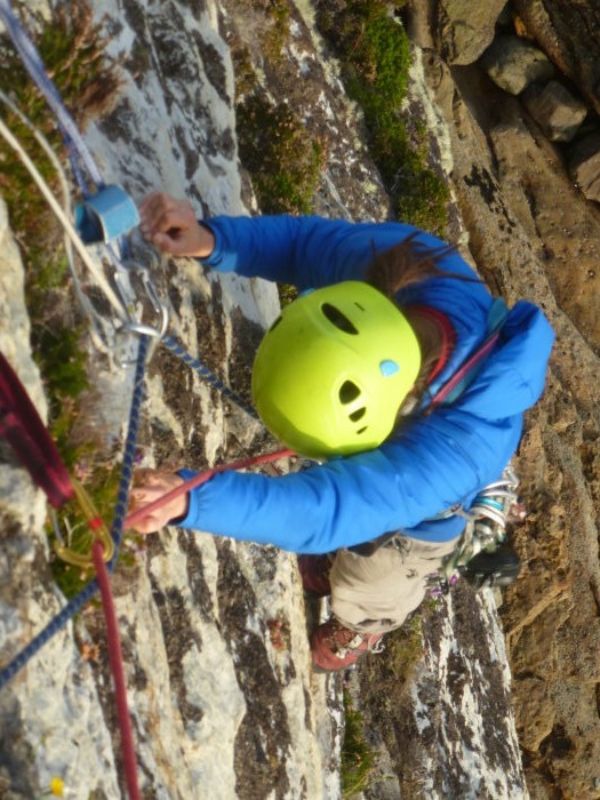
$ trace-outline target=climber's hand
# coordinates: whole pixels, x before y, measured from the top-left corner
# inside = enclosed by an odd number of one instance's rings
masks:
[[[209,229],[198,222],[192,205],[187,200],[178,200],[168,194],[161,192],[154,192],[145,197],[139,208],[141,221],[140,226],[142,234],[159,249],[166,253],[176,256],[185,256],[203,258],[208,257],[214,248],[215,241],[214,236]]]
[[[169,470],[162,470],[140,469],[136,473],[131,494],[131,500],[130,513],[152,502],[183,483],[183,478]],[[172,521],[182,517],[187,513],[188,495],[184,494],[152,512],[130,526],[134,530],[143,534],[155,532]]]

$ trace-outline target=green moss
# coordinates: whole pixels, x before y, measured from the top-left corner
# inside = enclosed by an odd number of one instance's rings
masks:
[[[255,93],[237,106],[237,125],[241,160],[251,176],[261,210],[265,213],[311,213],[314,195],[318,186],[325,156],[321,142],[308,136],[301,119],[285,104],[273,105],[265,98]]]
[[[237,11],[259,12],[262,16],[262,24],[256,33],[260,46],[260,50],[265,64],[268,68],[276,69],[281,60],[283,48],[289,37],[290,15],[290,5],[288,0],[236,0]],[[236,82],[239,75],[236,74]]]
[[[443,235],[447,220],[446,204],[449,196],[446,184],[427,164],[425,141],[426,131],[422,121],[413,122],[400,109],[406,95],[410,62],[410,45],[404,27],[389,13],[404,3],[390,3],[379,0],[349,0],[338,13],[320,9],[317,19],[322,32],[333,45],[341,61],[343,78],[348,94],[362,107],[368,132],[370,152],[380,171],[398,218]]]
[[[341,773],[342,793],[344,798],[350,798],[367,787],[370,774],[375,764],[375,756],[374,752],[365,739],[363,717],[353,706],[349,692],[345,690],[344,695],[345,723],[344,739],[342,747],[341,760]]]
[[[261,35],[261,49],[265,59],[271,67],[275,66],[281,57],[283,48],[288,38],[289,34],[290,9],[287,0],[270,0],[266,10],[268,19],[270,19],[270,23]]]
[[[237,38],[232,40],[230,45],[235,77],[235,90],[236,102],[240,102],[241,98],[245,97],[255,90],[258,84],[257,80],[257,76],[253,66],[249,50]]]

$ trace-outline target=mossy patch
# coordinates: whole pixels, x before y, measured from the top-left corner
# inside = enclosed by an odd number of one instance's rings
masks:
[[[329,3],[318,3],[317,22],[322,33],[331,44],[341,62],[343,81],[349,96],[362,107],[366,125],[370,152],[380,171],[397,217],[430,231],[443,235],[447,222],[446,205],[449,195],[446,183],[427,163],[426,131],[422,121],[412,120],[402,108],[408,86],[408,73],[411,61],[408,34],[395,14],[405,2],[386,2],[382,0],[347,0],[332,10]]]
[[[240,154],[243,164],[250,173],[260,207],[264,213],[310,213],[314,194],[320,181],[320,174],[324,164],[325,154],[322,142],[307,135],[306,128],[297,114],[284,103],[275,105],[260,94],[253,94],[237,106],[237,120]]]
[[[364,722],[362,715],[354,706],[349,692],[345,689],[343,696],[344,701],[345,721],[344,737],[341,754],[341,778],[342,794],[344,798],[350,798],[367,788],[369,777],[375,763],[375,753],[366,740]]]
[[[273,104],[259,92],[255,92],[237,105],[237,123],[240,155],[243,165],[249,172],[261,211],[267,214],[310,214],[313,209],[313,200],[319,184],[326,157],[325,148],[320,139],[310,136],[300,117],[285,103]],[[293,300],[297,294],[293,286],[279,285],[280,302],[283,306]]]

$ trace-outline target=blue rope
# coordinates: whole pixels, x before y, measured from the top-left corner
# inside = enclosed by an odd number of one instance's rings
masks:
[[[84,605],[99,589],[96,579],[94,579],[84,587],[84,589],[71,599],[67,604],[33,640],[27,645],[13,658],[9,664],[0,671],[0,690],[29,662],[50,639],[61,630],[74,615],[79,612]]]
[[[78,162],[80,159],[96,186],[102,186],[103,182],[99,171],[73,119],[67,110],[55,85],[48,76],[38,51],[31,39],[13,12],[10,0],[0,0],[0,16],[28,72],[44,96],[57,119],[59,128],[67,146],[74,174],[84,195],[90,195],[80,170]]]
[[[123,535],[123,524],[128,508],[128,498],[132,475],[135,463],[136,445],[139,429],[141,407],[145,396],[144,375],[150,339],[147,335],[140,335],[134,380],[133,392],[128,424],[128,430],[125,441],[122,468],[111,532],[115,547],[115,552],[109,564],[109,569],[112,573],[118,557]]]
[[[128,496],[135,457],[135,447],[139,426],[141,404],[144,398],[144,389],[143,378],[150,337],[141,336],[139,342],[132,399],[117,501],[111,532],[115,545],[115,554],[109,565],[109,571],[113,571],[122,539],[124,521],[128,503]],[[32,659],[47,642],[65,626],[68,622],[99,590],[97,580],[93,579],[76,595],[65,606],[30,643],[25,646],[0,672],[0,690]]]
[[[174,355],[181,359],[184,363],[195,371],[207,382],[216,389],[223,395],[228,398],[249,415],[255,419],[260,419],[255,409],[244,401],[240,396],[228,387],[207,367],[198,359],[190,355],[179,341],[170,335],[166,335],[160,340]]]

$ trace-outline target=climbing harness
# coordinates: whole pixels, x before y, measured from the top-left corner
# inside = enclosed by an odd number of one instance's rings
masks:
[[[507,525],[523,521],[526,513],[517,493],[519,481],[510,463],[498,481],[488,485],[476,496],[468,511],[455,511],[466,518],[467,524],[456,548],[446,559],[441,569],[429,577],[430,592],[434,597],[445,593],[463,577],[477,588],[507,585],[517,577],[519,570],[518,557],[506,545]]]

